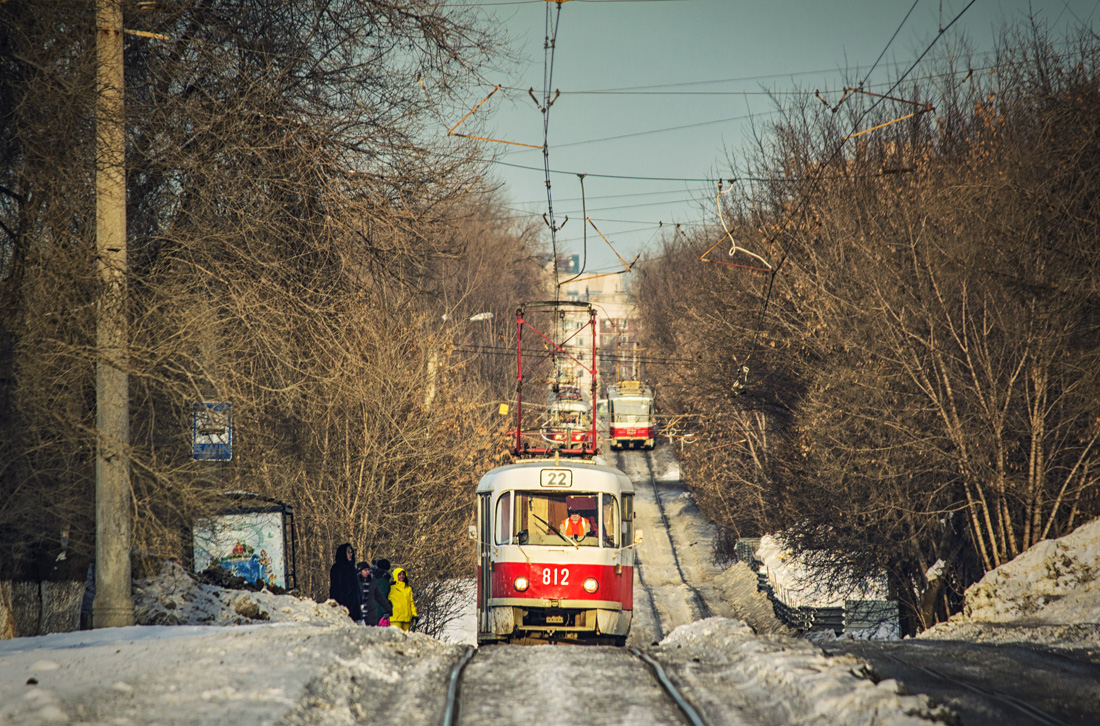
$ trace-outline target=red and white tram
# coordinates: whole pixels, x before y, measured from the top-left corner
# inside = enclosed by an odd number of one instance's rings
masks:
[[[610,446],[612,450],[620,450],[626,447],[638,447],[649,450],[654,449],[656,434],[656,427],[654,415],[654,397],[652,389],[642,381],[621,381],[609,386],[607,396]]]
[[[481,478],[477,490],[478,587],[477,592],[478,643],[509,642],[580,642],[624,645],[631,625],[633,602],[634,536],[633,525],[633,487],[629,478],[618,470],[585,460],[553,458],[529,460],[493,469]]]
[[[588,404],[582,400],[553,399],[548,406],[545,426],[543,430],[543,439],[551,444],[551,448],[586,448],[595,450],[592,440],[591,410]]]

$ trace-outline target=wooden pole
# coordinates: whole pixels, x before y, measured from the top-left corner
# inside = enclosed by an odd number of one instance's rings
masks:
[[[100,287],[97,303],[96,426],[96,588],[93,606],[93,626],[97,628],[132,625],[134,621],[131,581],[130,545],[131,535],[130,515],[129,410],[128,375],[127,274],[125,156],[125,119],[123,75],[123,29],[121,0],[96,0],[97,53],[96,154],[97,269]]]

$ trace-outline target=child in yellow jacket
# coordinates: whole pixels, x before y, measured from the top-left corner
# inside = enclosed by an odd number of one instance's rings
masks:
[[[413,620],[418,618],[412,591],[408,584],[407,574],[403,568],[394,568],[394,582],[390,589],[389,596],[393,610],[390,620],[390,624],[400,628],[405,631],[409,631]]]

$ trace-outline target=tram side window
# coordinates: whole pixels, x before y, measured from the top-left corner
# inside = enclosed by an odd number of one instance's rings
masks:
[[[601,524],[603,535],[603,539],[602,546],[609,547],[617,547],[619,542],[619,521],[617,501],[614,496],[607,494],[601,494],[602,512]]]
[[[630,546],[633,542],[633,521],[634,517],[633,510],[633,494],[622,494],[622,538],[623,546]]]
[[[495,518],[496,522],[495,533],[496,545],[511,543],[512,523],[512,492],[509,491],[500,496],[497,501],[497,506]]]

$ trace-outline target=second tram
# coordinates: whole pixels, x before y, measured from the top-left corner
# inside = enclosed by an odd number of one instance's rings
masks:
[[[650,450],[654,448],[656,436],[656,428],[654,414],[654,397],[652,389],[642,381],[622,381],[608,386],[608,432],[611,450],[618,450],[628,447],[639,447]]]

